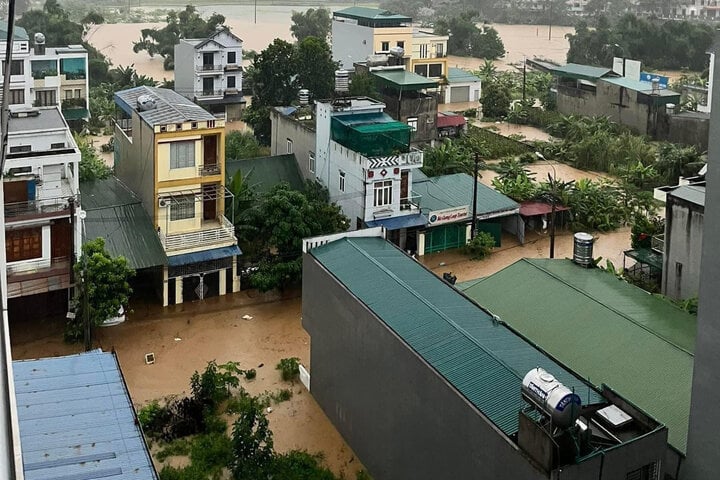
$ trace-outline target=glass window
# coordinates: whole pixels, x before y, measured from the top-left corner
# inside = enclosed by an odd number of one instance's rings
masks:
[[[13,146],[9,147],[9,153],[19,153],[30,152],[31,150],[31,145],[24,145],[20,146]]]
[[[428,56],[428,45],[426,44],[420,44],[420,50],[419,54],[420,58],[427,58]]]
[[[311,151],[310,153],[309,151],[309,172],[314,173],[316,168],[316,164],[315,153]]]
[[[396,46],[404,49],[405,45],[405,42],[403,41],[397,41],[396,45],[398,45]]]
[[[341,192],[345,192],[345,172],[340,171],[339,174],[339,189]]]
[[[192,195],[173,197],[170,201],[170,220],[173,221],[195,218],[195,197]]]
[[[389,42],[381,42],[381,51],[385,52],[389,51]]]
[[[236,58],[236,52],[228,52],[227,55],[227,63],[230,64],[235,64],[237,63]]]
[[[287,146],[286,144],[287,152],[285,153],[289,154],[293,153],[293,142],[291,139],[287,139]]]
[[[416,117],[411,117],[407,119],[407,123],[413,132],[417,131],[418,125],[418,118]]]
[[[32,77],[35,79],[42,79],[48,76],[57,76],[58,73],[57,68],[57,62],[53,60],[42,60],[38,61],[32,61],[31,64]]]
[[[438,63],[439,64],[430,64],[429,67],[429,77],[437,78],[442,76],[442,64]]]
[[[228,76],[227,79],[227,88],[236,88],[236,77],[234,76]]]
[[[381,206],[390,205],[392,202],[392,180],[387,180],[383,181],[377,182],[374,185],[374,206]]]
[[[74,92],[75,94],[75,98],[81,98],[81,89],[75,89]]]
[[[439,57],[443,57],[444,55],[444,45],[443,43],[440,43],[436,44],[436,56]]]
[[[24,89],[11,89],[10,92],[9,103],[12,104],[23,104],[25,103],[24,96]]]
[[[23,75],[24,73],[24,62],[21,60],[14,60],[12,61],[11,70],[11,75]],[[5,74],[6,67],[6,63],[4,60],[2,65],[3,75]]]
[[[84,79],[86,78],[85,65],[85,60],[82,58],[72,58],[68,59],[60,59],[60,73],[65,75],[67,80],[73,80]]]
[[[170,143],[170,168],[173,169],[193,167],[195,166],[195,141],[180,141],[176,142]]]

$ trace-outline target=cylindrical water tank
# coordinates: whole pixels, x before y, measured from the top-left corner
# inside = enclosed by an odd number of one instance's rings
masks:
[[[666,113],[671,114],[675,113],[675,104],[671,103],[667,103],[665,107],[666,107]]]
[[[579,232],[574,235],[573,257],[573,261],[578,264],[587,267],[593,265],[593,245],[594,239],[592,235],[583,232]]]
[[[568,428],[574,425],[580,414],[581,401],[580,397],[554,378],[555,377],[540,367],[537,367],[526,374],[522,383],[522,391],[536,403],[545,413],[551,417],[554,425],[561,428]]]
[[[310,92],[306,89],[300,89],[298,95],[300,105],[308,105],[309,101]]]
[[[349,92],[349,72],[345,70],[336,70],[335,73],[335,92]]]

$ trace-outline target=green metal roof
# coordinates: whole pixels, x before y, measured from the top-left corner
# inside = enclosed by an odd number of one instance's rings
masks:
[[[472,206],[473,192],[473,176],[462,173],[432,177],[418,176],[414,171],[412,187],[413,192],[422,196],[420,205],[423,213],[468,205]],[[477,190],[477,216],[491,216],[504,215],[515,211],[519,211],[520,205],[508,197],[479,182],[475,182]]]
[[[466,288],[464,292],[551,355],[596,385],[604,383],[669,428],[668,443],[684,454],[686,449],[696,327],[696,318],[664,300],[627,283],[604,271],[579,267],[569,260],[524,259]]]
[[[387,26],[404,23],[412,23],[412,18],[385,10],[376,8],[354,6],[333,12],[335,16],[355,19],[358,20],[365,20],[373,23],[377,26],[382,26],[382,24],[387,24]]]
[[[401,91],[414,91],[429,88],[436,88],[438,85],[436,81],[414,73],[404,70],[381,70],[379,71],[371,71],[371,74],[377,78],[380,83]]]
[[[684,185],[670,191],[669,195],[687,201],[696,205],[704,207],[705,205],[705,185]]]
[[[472,83],[481,82],[481,78],[477,76],[466,70],[454,67],[449,67],[447,77],[448,83],[452,84],[459,83]]]
[[[607,75],[613,71],[608,68],[591,66],[572,63],[569,63],[563,66],[559,66],[551,69],[551,72],[556,75],[562,77],[595,81]]]
[[[22,27],[15,24],[13,30],[13,34],[14,40],[25,41],[30,40],[26,30]],[[8,27],[7,21],[0,21],[0,37],[4,42],[7,37],[7,33]]]
[[[138,197],[115,177],[111,175],[108,179],[83,182],[80,185],[82,207],[86,212],[84,241],[100,237],[104,239],[106,248],[113,256],[124,256],[132,268],[139,269],[167,265],[167,258],[152,221]]]
[[[228,176],[233,176],[238,170],[242,171],[244,176],[248,176],[249,183],[255,186],[258,192],[263,193],[270,191],[276,185],[282,182],[287,182],[293,190],[303,191],[305,184],[294,154],[283,155],[235,160],[226,160],[225,167]]]
[[[309,252],[357,298],[480,411],[508,436],[518,431],[518,412],[522,408],[521,389],[522,378],[530,370],[540,366],[555,375],[560,381],[580,395],[584,402],[593,403],[600,401],[600,395],[580,379],[551,359],[505,326],[494,321],[490,315],[392,244],[380,238],[344,238],[313,249]]]
[[[648,248],[638,248],[624,251],[625,255],[639,262],[650,266],[662,272],[663,260],[662,255]]]
[[[62,115],[67,121],[83,119],[87,119],[90,117],[89,110],[84,108],[75,108],[69,109],[62,110]]]

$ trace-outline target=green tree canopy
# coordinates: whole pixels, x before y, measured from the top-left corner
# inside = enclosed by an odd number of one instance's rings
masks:
[[[249,132],[231,131],[226,134],[225,141],[225,155],[226,159],[231,160],[259,157],[269,155],[269,149],[260,145],[258,141],[253,134]]]
[[[438,20],[435,25],[435,33],[442,35],[447,35],[451,33],[448,43],[448,53],[453,55],[478,57],[488,59],[495,59],[505,55],[504,45],[497,31],[492,27],[483,25],[479,29],[476,25],[476,12],[468,12],[457,16]]]
[[[215,12],[206,20],[201,17],[194,6],[188,4],[184,10],[180,11],[171,10],[166,17],[167,25],[161,29],[151,28],[141,30],[141,40],[133,43],[133,51],[137,53],[144,50],[152,57],[157,54],[164,58],[164,69],[169,70],[174,69],[174,47],[182,38],[206,38],[215,32],[218,27],[224,27],[225,17]]]
[[[481,97],[483,115],[490,118],[500,118],[506,116],[508,113],[511,101],[510,91],[507,87],[499,82],[492,82],[483,87]]]
[[[90,143],[86,137],[75,134],[74,138],[81,154],[81,159],[79,163],[79,179],[81,182],[99,179],[104,179],[109,177],[112,173],[112,169],[105,164],[104,160],[100,157],[95,149]]]
[[[332,59],[332,54],[328,44],[325,40],[311,36],[305,38],[297,44],[295,54],[295,63],[297,70],[297,81],[299,86],[309,90],[312,99],[326,99],[330,97],[334,90],[334,72],[340,65]]]
[[[290,29],[293,36],[297,41],[301,41],[308,37],[314,37],[325,40],[329,37],[331,28],[331,18],[330,11],[324,8],[311,8],[303,12],[293,11],[291,19],[292,23]]]

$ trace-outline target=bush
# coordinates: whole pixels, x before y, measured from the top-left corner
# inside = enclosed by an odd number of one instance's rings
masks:
[[[483,88],[481,96],[481,100],[483,116],[498,119],[507,116],[510,107],[511,99],[510,89],[498,82],[493,82]]]
[[[495,245],[495,240],[493,236],[486,232],[478,232],[474,238],[468,242],[464,248],[465,253],[469,255],[472,260],[481,260],[490,254]]]
[[[467,133],[462,138],[461,142],[468,145],[477,144],[482,144],[485,150],[486,159],[496,159],[511,156],[517,156],[526,153],[532,153],[532,147],[522,142],[508,138],[484,128],[470,126]]]
[[[291,399],[293,395],[292,391],[288,389],[282,389],[278,391],[269,395],[272,400],[277,404],[287,401]]]
[[[256,374],[257,374],[255,369],[248,369],[250,370],[246,370],[244,374],[246,380],[252,380],[256,378]]]
[[[170,419],[171,413],[166,407],[160,405],[158,401],[154,401],[140,408],[137,414],[138,419],[145,435],[152,438],[160,438],[164,427]]]
[[[277,364],[276,369],[281,371],[281,376],[283,381],[292,381],[296,379],[299,375],[299,358],[295,357],[290,358],[284,358]]]

